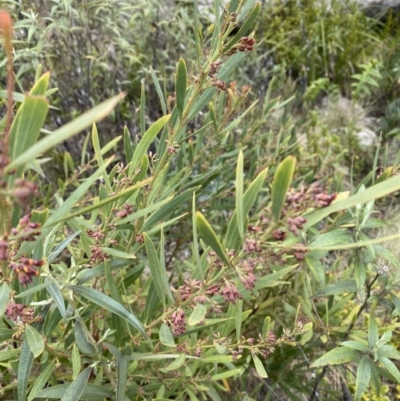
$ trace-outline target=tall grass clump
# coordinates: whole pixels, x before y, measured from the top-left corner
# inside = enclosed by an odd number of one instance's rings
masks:
[[[377,212],[380,202],[400,190],[400,156],[385,161],[392,164],[378,169],[379,149],[375,153],[374,168],[347,191],[338,191],[327,172],[334,167],[334,159],[308,167],[314,157],[324,158],[319,150],[302,152],[294,131],[301,126],[291,114],[290,99],[275,96],[277,77],[259,100],[254,97],[252,88],[231,80],[235,70],[242,71],[258,46],[253,30],[262,6],[254,0],[238,0],[223,4],[216,0],[214,25],[207,31],[200,25],[196,2],[188,15],[193,15],[193,60],[175,59],[169,89],[159,71],[150,70],[151,83],[142,83],[137,113],[138,135],[133,135],[127,126],[111,140],[105,140],[97,123],[111,113],[125,96],[123,92],[93,107],[53,131],[44,128],[50,107],[50,73],[37,66],[32,84],[21,93],[14,89],[12,20],[8,11],[0,11],[0,24],[5,52],[7,84],[3,92],[5,114],[1,126],[0,201],[0,369],[1,375],[0,398],[17,401],[46,399],[77,400],[268,400],[333,400],[352,391],[356,401],[367,395],[381,393],[400,381],[396,360],[400,359],[393,333],[397,330],[400,308],[398,288],[400,263],[394,254],[380,244],[389,238],[376,237],[376,229],[384,225]],[[83,140],[79,159],[65,151],[62,162],[63,173],[57,182],[49,182],[43,169],[50,161],[47,151],[87,129],[91,131]]]

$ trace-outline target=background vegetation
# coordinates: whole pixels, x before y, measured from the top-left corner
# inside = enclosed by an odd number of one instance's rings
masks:
[[[210,400],[390,400],[399,396],[400,384],[398,341],[400,260],[395,242],[398,237],[398,202],[400,155],[398,151],[400,63],[398,17],[390,11],[375,18],[365,16],[354,4],[334,0],[328,3],[311,0],[261,3],[251,0],[214,1],[210,6],[184,1],[17,1],[3,0],[0,21],[4,52],[0,57],[2,113],[0,135],[0,399],[9,400]]]

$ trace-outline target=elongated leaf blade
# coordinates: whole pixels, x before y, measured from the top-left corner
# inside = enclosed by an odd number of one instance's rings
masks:
[[[357,371],[356,382],[356,389],[354,399],[354,401],[360,401],[362,396],[366,391],[368,387],[371,377],[371,370],[370,361],[368,356],[364,356],[361,360],[358,367]]]
[[[207,310],[207,309],[206,305],[199,303],[198,302],[195,308],[191,314],[188,320],[188,324],[191,326],[193,326],[204,320]]]
[[[321,367],[327,365],[333,365],[342,364],[347,362],[354,361],[357,357],[357,352],[353,349],[345,347],[338,347],[328,352],[316,361],[311,365],[312,368],[316,368]]]
[[[243,195],[243,153],[241,150],[239,153],[236,172],[236,206],[237,226],[239,235],[241,240],[245,239],[244,238],[244,224],[245,218],[244,209],[243,202],[244,204]]]
[[[203,238],[205,243],[213,249],[215,253],[219,256],[221,260],[229,266],[230,264],[228,259],[217,236],[212,228],[201,212],[196,212],[196,226],[200,234]]]
[[[357,206],[355,205],[366,203],[372,200],[380,198],[400,190],[400,176],[398,175],[390,178],[363,191],[349,197],[341,201],[335,202],[329,206],[304,215],[307,220],[303,228],[307,228],[311,227],[326,217],[335,212],[348,209]]]
[[[153,243],[148,235],[145,233],[143,234],[145,243],[146,251],[153,282],[159,298],[165,309],[166,305],[167,307],[166,298],[167,294],[169,293],[167,272],[161,268],[161,264],[157,255],[157,252]]]
[[[130,164],[128,176],[132,176],[135,171],[141,162],[143,157],[161,129],[162,129],[169,119],[171,115],[166,115],[161,118],[157,121],[146,131],[135,150]]]
[[[35,381],[33,386],[29,394],[28,401],[29,401],[33,400],[46,384],[53,371],[55,363],[55,360],[50,361],[52,362],[46,364],[46,365],[40,374]]]
[[[252,355],[255,367],[257,372],[259,376],[263,378],[267,378],[268,377],[267,373],[263,364],[258,356],[254,354],[255,355]]]
[[[86,386],[93,368],[89,367],[88,367],[79,374],[75,381],[72,382],[65,392],[65,393],[61,399],[61,401],[74,401],[79,400]]]
[[[29,346],[26,338],[22,345],[18,366],[17,379],[17,385],[18,401],[26,401],[26,394],[28,383],[29,378],[33,363],[34,358]]]
[[[116,105],[124,96],[124,94],[120,94],[100,104],[71,122],[54,131],[52,135],[46,136],[21,154],[20,154],[7,165],[5,169],[8,172],[16,169],[21,166],[26,164],[47,151],[78,133],[89,127],[94,123],[104,118],[113,110]]]
[[[146,338],[148,338],[143,326],[137,317],[123,307],[122,305],[105,294],[94,289],[82,286],[72,285],[68,287],[74,292],[80,295],[107,310],[123,318],[134,327]]]
[[[10,292],[8,284],[5,281],[0,287],[0,318],[2,317],[4,313],[8,302],[10,298]]]
[[[292,180],[295,168],[296,160],[293,156],[289,156],[281,162],[276,171],[272,185],[272,213],[276,222],[280,220],[280,214],[286,200],[286,195]]]
[[[245,192],[243,198],[243,216],[247,216],[254,204],[265,180],[268,170],[268,168],[260,172]],[[226,237],[226,248],[238,250],[242,243],[240,236],[238,232],[237,213],[236,209],[229,223],[228,229]]]
[[[26,340],[30,349],[32,353],[35,358],[37,357],[43,352],[44,348],[44,341],[40,333],[32,326],[28,324],[26,325],[25,326],[25,330]]]
[[[182,117],[185,105],[185,101],[187,84],[187,72],[186,63],[182,57],[177,64],[176,79],[175,87],[176,97],[176,104],[180,118],[182,119]]]

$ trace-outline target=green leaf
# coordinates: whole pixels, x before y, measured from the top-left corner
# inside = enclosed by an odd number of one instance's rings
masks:
[[[175,88],[176,96],[176,104],[180,118],[182,119],[185,103],[186,92],[187,84],[187,71],[186,64],[183,58],[180,59],[177,65],[176,78]]]
[[[169,371],[173,371],[179,369],[184,363],[186,359],[186,355],[184,354],[180,354],[174,361],[165,367],[165,370]]]
[[[90,341],[87,329],[84,323],[80,318],[76,318],[74,326],[74,335],[76,343],[79,349],[84,355],[91,356],[97,354],[97,347]]]
[[[166,270],[162,268],[161,264],[157,255],[157,252],[154,245],[149,236],[145,233],[143,233],[147,256],[153,282],[159,298],[165,309],[167,307],[166,296],[170,294],[168,277]],[[171,302],[174,300],[170,298]]]
[[[159,336],[160,340],[161,343],[166,346],[172,347],[176,347],[176,345],[171,331],[169,326],[165,323],[163,323],[160,328]]]
[[[307,254],[305,258],[305,260],[315,277],[317,279],[323,289],[325,286],[325,268],[318,259],[309,254]]]
[[[261,9],[261,5],[258,1],[249,14],[247,18],[241,26],[237,33],[234,36],[228,43],[227,45],[223,47],[223,51],[224,53],[233,47],[239,40],[241,38],[247,34],[247,33],[250,29],[254,29],[254,24],[257,17]]]
[[[398,369],[394,363],[389,359],[388,358],[379,356],[378,359],[382,364],[387,371],[396,379],[399,384],[400,382],[400,373]]]
[[[210,356],[205,357],[201,360],[205,363],[225,363],[232,362],[233,360],[233,356],[229,355],[212,355]]]
[[[361,360],[358,367],[357,371],[356,380],[356,390],[355,392],[354,401],[360,401],[362,396],[366,391],[368,387],[371,377],[371,363],[370,359],[365,355]]]
[[[357,291],[357,287],[356,282],[355,280],[342,280],[342,281],[335,282],[337,283],[327,285],[324,290],[320,293],[317,295],[325,295],[325,296],[342,294],[348,292],[352,293]]]
[[[117,360],[117,382],[116,401],[123,401],[125,398],[128,369],[127,357],[122,354],[119,349],[110,344],[104,344],[111,352]]]
[[[207,312],[207,307],[205,304],[197,303],[196,307],[195,307],[190,316],[188,320],[188,325],[193,326],[204,320],[205,316]]]
[[[48,380],[53,372],[54,367],[55,363],[55,360],[53,360],[49,363],[46,363],[44,368],[38,377],[37,377],[29,394],[28,401],[32,401],[42,389],[46,384]]]
[[[10,292],[8,284],[5,281],[0,287],[0,318],[2,317],[6,309],[6,307],[10,297]]]
[[[156,74],[152,67],[150,67],[150,73],[152,77],[156,90],[157,93],[159,97],[162,109],[163,115],[165,115],[167,114],[167,110],[166,105],[165,98],[158,79]]]
[[[340,345],[360,351],[366,353],[370,351],[369,347],[365,344],[361,342],[357,341],[344,341],[340,343]]]
[[[102,386],[91,384],[87,384],[83,391],[83,392],[79,399],[75,399],[74,401],[81,400],[91,400],[102,399],[106,398],[109,399],[113,399],[115,395],[113,392],[107,389]],[[40,393],[37,394],[36,398],[55,399],[61,399],[70,385],[70,383],[66,383],[43,389]]]
[[[357,286],[357,290],[359,291],[363,289],[366,281],[367,273],[367,269],[365,265],[360,261],[356,261],[355,263],[354,274]]]
[[[44,348],[44,343],[43,339],[41,335],[35,328],[28,324],[26,325],[25,326],[25,333],[27,342],[32,353],[35,358],[37,357],[43,352]]]
[[[267,373],[263,364],[257,355],[253,354],[252,356],[256,370],[259,376],[263,378],[267,378],[268,377]]]
[[[242,372],[243,374],[243,369],[233,369],[211,376],[211,380],[214,381],[216,381],[229,378],[238,374],[239,376]]]
[[[129,168],[128,176],[131,177],[133,173],[134,173],[141,162],[143,157],[161,129],[162,129],[169,119],[171,115],[166,115],[161,118],[153,124],[151,126],[145,133],[141,139],[134,152]]]
[[[400,176],[397,175],[390,178],[363,191],[351,196],[346,199],[332,203],[330,206],[320,209],[303,216],[308,220],[303,227],[308,229],[332,213],[348,209],[367,202],[383,197],[399,190],[400,188]]]
[[[5,171],[8,172],[17,169],[42,154],[76,134],[91,126],[95,122],[99,121],[108,115],[113,110],[115,106],[124,96],[122,93],[100,104],[71,122],[56,130],[50,135],[44,137],[35,144],[12,160],[10,164],[5,167]],[[38,125],[37,122],[35,115],[34,123]],[[15,119],[13,124],[17,124]],[[28,127],[28,132],[32,128]]]
[[[92,367],[89,367],[84,370],[78,375],[77,379],[72,382],[67,389],[61,399],[61,401],[75,401],[79,400],[86,386],[92,371]]]
[[[316,368],[321,367],[327,365],[334,365],[341,364],[352,361],[356,360],[357,356],[356,351],[350,348],[344,347],[339,347],[330,351],[325,354],[311,365],[312,368]]]
[[[143,227],[143,231],[147,231],[155,226],[159,221],[164,221],[167,216],[174,212],[181,209],[181,205],[185,202],[187,202],[191,199],[193,194],[200,187],[195,187],[187,190],[171,199],[168,203],[164,204],[154,213],[147,219]]]
[[[82,286],[72,285],[67,287],[73,291],[84,297],[90,301],[115,314],[123,318],[134,327],[148,340],[148,337],[143,326],[136,316],[127,310],[120,304],[105,294],[94,289]]]
[[[244,223],[246,216],[244,213],[244,209],[243,202],[244,204],[243,195],[243,152],[240,150],[238,158],[236,173],[236,210],[237,226],[239,235],[242,242],[244,238]]]
[[[47,72],[41,76],[37,81],[30,91],[30,95],[43,96],[45,96],[47,90],[49,85],[50,76],[50,72]]]
[[[50,265],[62,252],[73,240],[75,237],[79,235],[81,231],[77,231],[70,235],[58,244],[51,252],[48,256],[47,259],[47,263]]]
[[[45,281],[48,285],[46,289],[49,294],[54,301],[64,321],[66,320],[67,316],[66,317],[66,312],[64,300],[61,292],[57,283],[53,281],[49,278],[46,278]]]
[[[92,141],[93,147],[95,154],[96,159],[99,167],[102,167],[104,164],[104,158],[103,160],[100,144],[97,128],[95,122],[92,126]],[[103,177],[104,180],[110,193],[111,191],[112,193],[112,189],[108,174],[104,174]]]
[[[272,185],[272,213],[276,222],[280,220],[281,211],[284,205],[286,198],[287,192],[292,181],[293,176],[295,168],[296,160],[293,156],[289,156],[281,162],[277,169],[275,173],[274,178]]]
[[[200,234],[203,238],[205,243],[213,249],[214,251],[227,266],[231,266],[228,259],[217,236],[212,228],[201,212],[197,211],[196,214],[196,226]]]
[[[25,154],[27,150],[35,146],[41,129],[45,122],[48,110],[48,101],[46,98],[32,95],[25,95],[24,100],[17,113],[10,130],[10,153],[11,163],[5,167],[5,171],[17,170],[13,177],[17,177],[21,175],[25,166],[28,162],[33,160],[36,155],[34,157],[21,159],[21,154]]]
[[[372,315],[370,315],[368,331],[368,344],[371,350],[374,346],[375,346],[379,339],[379,329],[376,321]]]
[[[24,340],[22,346],[20,356],[18,363],[17,381],[17,385],[18,401],[26,401],[26,393],[30,374],[33,363],[34,358],[32,353],[29,347],[27,340]]]
[[[81,359],[78,347],[76,344],[73,344],[71,355],[72,371],[72,380],[75,380],[79,374],[82,365],[81,360]]]

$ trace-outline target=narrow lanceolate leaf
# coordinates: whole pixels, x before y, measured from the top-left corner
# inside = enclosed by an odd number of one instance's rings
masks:
[[[164,126],[170,118],[170,115],[166,115],[161,118],[157,121],[146,131],[135,150],[132,159],[129,169],[128,175],[130,178],[141,162],[143,157],[159,132]]]
[[[267,378],[268,376],[264,366],[262,362],[257,355],[252,355],[255,367],[257,372],[259,376],[263,378]]]
[[[253,8],[239,30],[223,49],[224,53],[225,52],[234,46],[239,40],[241,38],[246,35],[249,30],[254,28],[254,23],[261,9],[261,4],[258,2]]]
[[[27,342],[30,349],[32,353],[35,358],[37,357],[43,352],[44,348],[44,341],[41,335],[35,328],[30,325],[26,325],[25,328],[25,333]]]
[[[124,96],[124,94],[120,94],[100,104],[71,122],[54,131],[52,135],[45,136],[45,137],[27,149],[24,153],[20,154],[5,167],[6,172],[12,171],[34,159],[41,154],[42,154],[76,134],[91,126],[95,122],[99,121],[105,117],[113,110],[116,105]],[[15,119],[13,125],[16,123]],[[31,129],[30,126],[28,131]]]
[[[376,321],[372,315],[370,315],[369,325],[368,330],[368,344],[371,350],[374,346],[375,346],[379,339],[379,330],[378,325]]]
[[[49,282],[49,284],[46,289],[49,294],[52,298],[57,306],[64,321],[66,320],[66,310],[64,300],[61,292],[57,283],[56,282],[52,282],[52,279],[46,277],[45,282]]]
[[[165,309],[166,305],[167,307],[166,297],[169,291],[168,284],[168,279],[167,275],[166,270],[162,268],[161,264],[157,255],[157,252],[153,243],[148,235],[145,232],[143,235],[145,244],[148,261],[154,285],[158,296]]]
[[[9,287],[7,283],[5,281],[0,287],[0,318],[2,317],[5,311],[7,303],[8,303],[10,295]]]
[[[332,350],[328,352],[316,361],[311,365],[312,368],[316,368],[321,367],[327,365],[334,365],[341,364],[355,360],[357,357],[357,352],[353,349],[345,347],[340,347]]]
[[[46,73],[42,75],[32,88],[29,93],[32,95],[43,96],[45,96],[46,92],[48,88],[50,77],[50,72],[46,72]]]
[[[46,98],[39,96],[26,95],[22,104],[18,110],[17,114],[13,122],[10,133],[10,154],[11,162],[6,168],[7,171],[12,164],[17,173],[13,176],[17,176],[21,174],[25,165],[34,158],[34,157],[21,160],[20,154],[23,154],[36,143],[41,129],[45,121],[47,115],[49,104]],[[20,159],[20,163],[15,162]]]
[[[370,359],[365,355],[361,360],[358,367],[357,371],[356,382],[356,389],[355,394],[354,401],[360,401],[362,396],[366,391],[368,387],[371,377],[371,363]]]
[[[75,401],[79,400],[87,384],[89,378],[92,371],[92,367],[88,367],[83,371],[79,374],[75,381],[72,382],[65,392],[65,393],[61,399],[61,401]]]
[[[18,364],[17,381],[17,385],[18,401],[26,401],[26,392],[28,384],[28,381],[33,363],[34,358],[32,353],[29,347],[26,338],[23,343]]]
[[[206,305],[199,303],[198,303],[193,311],[190,316],[188,320],[188,324],[191,326],[193,326],[204,320],[207,310],[207,309]]]
[[[166,346],[173,347],[177,346],[176,345],[170,328],[166,323],[163,323],[161,326],[159,334],[159,338],[161,343]]]
[[[237,225],[239,236],[242,241],[244,237],[244,221],[246,216],[244,215],[243,196],[243,153],[241,150],[239,153],[236,172],[236,207]]]
[[[279,221],[281,212],[285,202],[286,198],[287,192],[292,181],[293,176],[295,168],[296,160],[293,156],[289,156],[281,162],[276,171],[272,185],[272,211],[275,221]]]
[[[80,398],[82,400],[110,399],[114,399],[115,393],[107,389],[102,386],[91,384],[87,384]],[[70,384],[66,383],[46,388],[41,391],[37,394],[37,399],[58,399],[62,398],[68,388]],[[77,401],[78,399],[74,400]]]
[[[341,201],[334,202],[329,206],[315,211],[304,216],[308,220],[303,227],[308,228],[314,225],[332,213],[354,207],[359,204],[366,203],[372,200],[380,198],[400,190],[400,176],[398,175],[390,178],[363,191],[349,197]]]
[[[187,72],[186,63],[182,57],[177,64],[175,89],[176,95],[176,104],[180,118],[182,118],[183,113],[185,105],[185,101],[187,84]]]
[[[400,373],[396,365],[389,359],[385,357],[379,357],[378,359],[382,364],[385,369],[391,374],[392,374],[399,384],[400,382]]]
[[[184,354],[180,354],[174,361],[165,367],[165,370],[171,371],[176,370],[181,367],[184,363],[186,358],[186,355]]]
[[[97,347],[89,340],[89,336],[85,325],[83,321],[78,317],[75,322],[74,329],[74,335],[76,343],[79,349],[84,355],[91,356],[97,353]]]
[[[42,371],[35,381],[33,386],[29,394],[28,401],[30,401],[34,399],[38,393],[46,384],[50,376],[53,372],[54,367],[55,363],[55,360],[53,360],[49,363],[47,363]]]
[[[244,194],[243,199],[243,211],[244,221],[254,204],[265,180],[268,171],[268,167],[266,169],[259,173],[258,175],[250,185]],[[238,250],[243,242],[240,237],[238,232],[237,213],[236,209],[229,223],[228,229],[226,237],[226,248]]]
[[[94,289],[82,286],[73,285],[68,287],[74,292],[82,296],[90,301],[111,312],[116,314],[124,319],[134,327],[146,338],[148,338],[143,326],[136,316],[130,312],[119,303],[111,298],[105,294]]]
[[[216,234],[210,225],[201,212],[196,212],[196,226],[198,231],[203,238],[204,242],[213,249],[220,258],[224,263],[229,266],[230,264],[228,259]]]
[[[76,344],[73,344],[72,352],[71,353],[72,373],[72,380],[75,380],[78,376],[81,369],[81,359],[80,355],[79,350]]]

